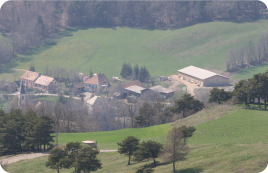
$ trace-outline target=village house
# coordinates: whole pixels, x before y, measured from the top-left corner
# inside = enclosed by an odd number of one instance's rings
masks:
[[[30,71],[28,71],[22,75],[21,78],[22,83],[27,87],[32,88],[36,87],[35,86],[35,82],[37,79],[37,78],[41,76],[41,74],[36,72]]]
[[[171,90],[159,85],[155,85],[157,86],[150,87],[149,89],[156,92],[156,93],[160,93],[162,97],[166,99],[172,97],[174,95],[175,91]]]
[[[207,70],[192,66],[191,66],[178,70],[178,78],[194,83],[200,86],[224,86],[229,85],[229,78],[218,74]]]
[[[46,91],[54,89],[57,85],[57,83],[55,79],[54,78],[42,75],[35,81],[35,86],[33,87],[41,89]]]
[[[140,96],[142,90],[146,89],[143,85],[139,80],[134,80],[136,81],[133,81],[121,84],[119,87],[117,87],[114,93],[114,97],[119,99],[120,98],[125,98],[129,95],[133,95]]]
[[[87,106],[89,106],[89,110],[91,111],[93,109],[98,109],[96,108],[103,109],[107,109],[108,107],[108,98],[101,97],[95,96],[90,99],[86,101]]]
[[[79,93],[84,92],[84,89],[85,87],[83,83],[79,82],[80,83],[74,83],[72,86],[73,89],[75,89],[75,92]]]
[[[107,86],[110,86],[110,82],[105,75],[106,74],[100,73],[95,75],[89,79],[85,81],[84,80],[85,91],[90,92],[94,92],[98,90],[98,89],[102,89]]]

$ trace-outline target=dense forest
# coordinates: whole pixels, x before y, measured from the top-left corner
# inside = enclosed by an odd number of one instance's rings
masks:
[[[2,39],[0,46],[0,64],[7,63],[18,54],[22,54],[46,41],[49,45],[54,43],[47,38],[55,38],[62,29],[68,27],[110,27],[123,26],[147,29],[175,29],[191,25],[202,22],[216,21],[250,22],[260,18],[263,10],[267,7],[261,2],[257,1],[248,1],[244,2],[240,1],[230,2],[202,1],[184,1],[182,2],[176,1],[88,1],[8,1],[2,7],[0,13],[0,31],[4,37],[9,39]]]

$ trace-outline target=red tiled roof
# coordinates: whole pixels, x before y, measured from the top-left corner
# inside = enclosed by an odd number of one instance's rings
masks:
[[[132,86],[136,86],[134,85],[139,86],[145,88],[142,83],[138,80],[134,80],[136,81],[133,81],[126,83],[120,85],[124,88],[127,88]]]
[[[104,75],[106,74],[101,73],[99,74],[98,74],[92,77],[83,83],[97,85],[101,85],[105,84],[110,83],[106,76]]]
[[[28,71],[22,75],[21,78],[22,79],[30,80],[31,81],[35,81],[38,77],[38,73],[36,72],[30,71]]]
[[[75,83],[74,86],[76,88],[83,88],[84,87],[83,83],[79,82],[81,83]]]
[[[43,86],[47,86],[55,79],[53,78],[42,75],[35,81],[36,84],[45,85]]]

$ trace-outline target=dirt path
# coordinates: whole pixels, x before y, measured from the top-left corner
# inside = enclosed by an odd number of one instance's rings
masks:
[[[43,152],[45,153],[41,153],[25,154],[13,156],[0,160],[1,165],[6,165],[10,164],[23,160],[32,159],[43,156],[49,155],[49,153],[47,152]],[[102,153],[103,152],[115,152],[118,150],[98,150]]]
[[[16,69],[12,68],[12,70],[20,71],[24,71],[27,72],[29,70],[21,69]]]
[[[170,75],[169,77],[174,81],[176,82],[171,86],[168,88],[171,89],[175,90],[177,86],[181,84],[185,84],[187,87],[187,93],[192,94],[190,95],[195,96],[194,90],[199,88],[203,88],[198,86],[197,86],[194,84],[186,81],[179,78],[178,77],[177,75]]]

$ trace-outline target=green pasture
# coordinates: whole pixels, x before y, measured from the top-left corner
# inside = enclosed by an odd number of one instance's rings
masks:
[[[178,173],[194,173],[198,172],[211,173],[234,173],[232,172],[258,173],[262,171],[266,168],[268,161],[267,154],[268,140],[267,130],[268,132],[268,117],[266,111],[243,109],[236,106],[221,105],[211,107],[203,110],[193,115],[175,122],[171,126],[188,125],[194,125],[197,129],[193,136],[189,140],[190,153],[185,161],[178,162],[176,165]],[[117,145],[115,143],[123,140],[125,136],[134,135],[142,140],[153,139],[165,144],[166,135],[170,127],[169,123],[146,128],[134,129],[124,129],[115,131],[103,132],[79,133],[61,133],[59,139],[60,144],[85,140],[90,139],[97,140],[99,149],[116,149]],[[168,173],[172,172],[172,164],[166,163],[160,158],[157,158],[158,166],[151,165],[152,161],[144,161],[139,163],[133,162],[130,166],[126,166],[128,158],[115,152],[110,153],[101,153],[99,156],[103,164],[103,168],[95,172],[106,173],[106,172],[127,173],[134,173],[137,168],[143,165],[154,168],[155,172]],[[7,166],[6,170],[11,173],[30,173],[41,172],[51,173],[56,172],[44,166],[48,156],[44,156],[31,160],[24,160]],[[74,169],[64,169],[59,172],[70,173]]]
[[[234,79],[248,79],[253,77],[255,75],[253,74],[263,73],[267,71],[268,69],[268,64],[266,61],[266,63],[256,66],[251,67],[244,69],[243,69],[239,71],[235,74],[233,76]]]
[[[191,65],[209,69],[225,70],[225,60],[227,52],[232,48],[237,48],[247,44],[249,40],[258,41],[262,34],[266,33],[268,25],[268,20],[262,20],[249,23],[214,22],[199,24],[180,29],[172,30],[145,30],[139,29],[118,27],[114,28],[84,28],[77,30],[66,30],[62,33],[68,32],[64,37],[56,41],[56,44],[50,42],[30,52],[26,55],[19,55],[8,67],[23,69],[28,69],[31,63],[33,63],[37,71],[42,72],[46,64],[51,68],[57,66],[82,72],[87,74],[91,68],[94,73],[104,72],[108,77],[115,76],[120,76],[121,67],[124,61],[141,66],[145,65],[149,70],[152,75],[168,75],[177,73],[178,69]]]
[[[77,133],[60,133],[59,136],[59,144],[62,144],[70,142],[79,142],[87,140],[96,140],[97,142],[98,148],[103,149],[117,149],[117,144],[115,143],[122,141],[125,137],[130,136],[135,136],[140,139],[145,140],[151,139],[153,140],[157,140],[158,142],[165,143],[166,139],[166,135],[171,128],[170,124],[169,123],[161,125],[148,127],[146,128],[130,128],[112,131],[95,132]]]

